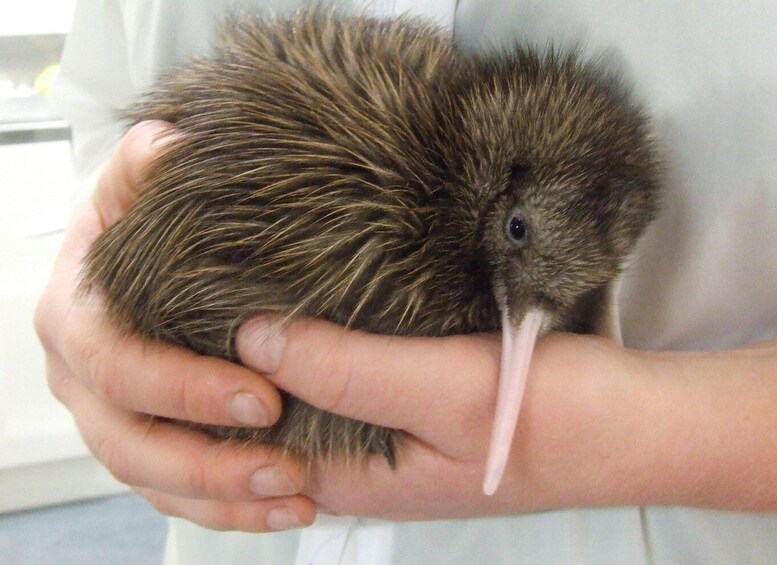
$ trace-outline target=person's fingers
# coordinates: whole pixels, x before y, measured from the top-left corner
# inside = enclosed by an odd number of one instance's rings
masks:
[[[84,295],[77,287],[82,258],[91,241],[102,231],[102,217],[123,211],[130,194],[143,166],[157,149],[151,145],[163,133],[169,137],[169,126],[163,122],[145,122],[131,129],[102,174],[98,190],[103,192],[86,206],[76,218],[67,235],[49,283],[39,302],[35,317],[35,326],[40,339],[49,355],[57,355],[69,367],[66,371],[49,371],[49,383],[56,396],[63,375],[76,374],[91,391],[117,406],[165,417],[221,425],[268,426],[278,418],[280,411],[280,398],[276,389],[268,382],[249,370],[225,361],[197,355],[187,350],[125,334],[108,319],[100,297],[95,294]]]
[[[275,388],[250,370],[222,360],[204,357],[183,349],[125,334],[107,319],[99,295],[79,291],[80,264],[90,244],[107,227],[119,219],[134,202],[144,172],[164,143],[176,136],[168,124],[153,121],[132,128],[102,172],[94,197],[85,205],[68,230],[50,280],[36,308],[35,328],[46,351],[47,374],[52,392],[70,409],[88,446],[118,479],[142,491],[162,510],[214,527],[261,532],[311,523],[316,512],[312,501],[297,494],[306,480],[300,463],[267,446],[240,444],[215,439],[202,432],[145,414],[222,425],[266,426],[274,421],[280,413],[280,398]]]
[[[120,482],[134,486],[154,489],[174,495],[197,499],[241,500],[297,494],[304,487],[305,475],[301,463],[283,455],[280,451],[269,446],[220,440],[185,426],[113,407],[96,398],[83,388],[77,379],[65,379],[65,383],[59,392],[71,410],[87,446]]]
[[[472,501],[482,498],[483,456],[462,457],[458,454],[452,456],[444,453],[437,446],[418,441],[408,441],[400,445],[396,468],[390,468],[382,458],[372,457],[355,466],[352,462],[322,462],[314,468],[302,493],[309,496],[323,508],[343,514],[398,520],[437,519],[473,516]],[[449,433],[465,441],[466,430],[458,429]],[[491,508],[500,508],[495,499]],[[451,492],[457,492],[457,497],[450,497]]]
[[[125,335],[106,319],[98,296],[85,297],[74,302],[61,299],[59,294],[71,292],[61,276],[58,285],[50,284],[38,305],[35,320],[36,329],[52,363],[58,360],[64,365],[63,370],[49,370],[47,374],[52,392],[61,399],[60,389],[66,376],[76,374],[86,387],[106,401],[115,405],[153,415],[208,424],[260,427],[271,425],[280,415],[281,401],[277,389],[259,375],[239,365],[215,358],[198,355],[186,349],[144,339],[136,335]]]
[[[131,128],[121,140],[113,156],[106,164],[101,174],[92,197],[92,202],[99,215],[103,229],[108,228],[126,213],[137,198],[138,191],[142,186],[143,175],[155,156],[159,154],[165,143],[175,138],[175,130],[171,124],[161,121],[153,120],[141,122]]]
[[[334,324],[312,319],[297,320],[285,328],[273,324],[269,316],[260,316],[247,321],[238,332],[236,342],[241,360],[249,367],[267,374],[277,386],[321,409],[368,422],[418,433],[428,440],[440,439],[428,436],[443,421],[459,428],[482,424],[484,418],[490,422],[499,364],[499,342],[494,336],[478,335],[437,338],[410,338],[383,336],[348,330]],[[436,427],[423,426],[428,421],[438,422]]]
[[[187,349],[145,339],[135,335],[124,335],[100,316],[99,306],[90,318],[92,323],[84,324],[73,320],[69,330],[62,338],[64,344],[59,349],[71,370],[80,376],[89,389],[111,404],[157,416],[202,423],[235,426],[267,427],[276,421],[280,414],[281,400],[276,388],[254,372],[237,364],[216,358],[199,355]],[[82,319],[93,307],[85,304],[77,313]]]
[[[206,528],[221,531],[241,531],[255,533],[263,533],[305,527],[313,523],[316,513],[315,504],[308,498],[301,496],[295,496],[244,502],[221,502],[201,500],[192,500],[149,489],[140,488],[134,490],[146,499],[160,512],[166,515],[185,519]]]

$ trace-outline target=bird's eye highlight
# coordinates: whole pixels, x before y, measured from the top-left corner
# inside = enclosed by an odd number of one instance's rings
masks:
[[[512,243],[517,246],[523,246],[526,242],[528,238],[528,225],[524,214],[519,211],[514,211],[508,219],[506,227],[507,236]]]

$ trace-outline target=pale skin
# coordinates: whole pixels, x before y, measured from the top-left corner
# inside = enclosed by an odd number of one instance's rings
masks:
[[[89,448],[117,478],[148,499],[159,511],[215,529],[261,532],[309,525],[318,511],[397,519],[458,518],[573,507],[666,504],[750,511],[777,511],[777,341],[727,351],[703,353],[638,352],[596,337],[552,334],[540,340],[535,352],[517,432],[504,481],[494,497],[483,496],[481,486],[492,417],[499,358],[499,336],[482,335],[441,338],[391,338],[347,330],[325,322],[301,319],[279,333],[268,318],[258,317],[243,325],[236,340],[244,367],[122,333],[104,316],[98,296],[78,297],[79,262],[92,240],[132,204],[143,168],[163,146],[167,125],[153,121],[131,129],[107,164],[91,199],[72,224],[34,318],[45,351],[51,391],[72,413]],[[147,415],[226,425],[269,425],[281,414],[278,386],[321,408],[366,421],[403,429],[397,470],[391,471],[380,457],[356,466],[333,465],[311,469],[267,446],[233,446]]]

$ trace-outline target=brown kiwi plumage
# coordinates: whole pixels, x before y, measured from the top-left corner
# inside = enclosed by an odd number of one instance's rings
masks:
[[[148,170],[140,198],[129,214],[97,239],[85,261],[84,287],[102,293],[113,316],[128,330],[236,361],[233,336],[242,321],[262,310],[318,317],[355,328],[383,334],[436,336],[498,330],[500,303],[509,303],[513,312],[532,300],[551,313],[551,328],[587,331],[586,303],[617,275],[656,207],[656,159],[645,116],[618,81],[574,55],[540,53],[526,46],[487,55],[458,54],[451,40],[433,27],[412,19],[381,20],[311,12],[280,20],[233,18],[225,23],[215,52],[168,74],[128,112],[130,120],[161,119],[174,123],[180,132]],[[355,458],[381,452],[392,462],[396,431],[325,413],[287,394],[281,420],[268,430],[203,426],[217,435],[273,443],[309,459],[326,456]],[[526,222],[526,241],[516,241],[505,227],[518,211]]]

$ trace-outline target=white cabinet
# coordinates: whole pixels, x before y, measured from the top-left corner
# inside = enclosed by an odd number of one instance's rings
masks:
[[[58,33],[66,33],[69,28],[76,0],[25,0],[21,2],[14,2],[10,0],[6,0],[0,4],[0,35],[36,35]]]

